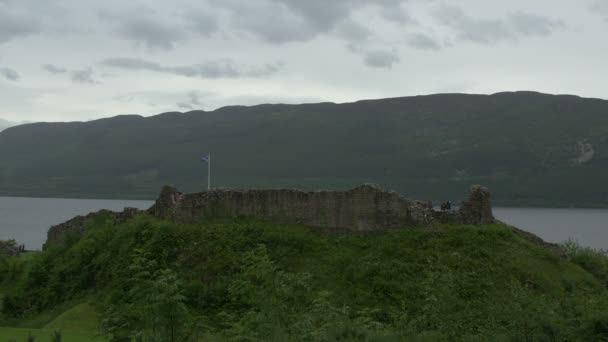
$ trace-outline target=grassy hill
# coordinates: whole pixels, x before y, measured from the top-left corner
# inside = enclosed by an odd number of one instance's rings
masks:
[[[92,337],[101,330],[118,342],[122,336],[142,334],[163,340],[322,341],[356,340],[363,341],[608,341],[608,259],[602,254],[570,244],[563,257],[526,240],[509,228],[501,225],[479,226],[437,225],[425,228],[397,230],[365,235],[325,235],[302,226],[289,226],[246,220],[181,225],[143,216],[116,226],[103,214],[89,221],[89,231],[81,240],[72,240],[68,245],[32,255],[26,260],[6,259],[0,262],[0,293],[4,293],[0,326],[13,326],[0,331],[8,334],[16,328],[75,327],[72,317],[83,317],[83,326]]]
[[[324,103],[300,105],[264,105],[249,107],[226,107],[210,112],[167,113],[147,118],[131,115],[86,122],[32,124],[10,128],[0,133],[0,195],[131,198],[154,198],[162,183],[174,183],[187,193],[206,188],[206,168],[198,158],[209,151],[213,154],[214,185],[219,186],[325,188],[344,189],[367,182],[380,183],[409,197],[439,200],[458,200],[462,190],[475,182],[491,187],[497,204],[560,206],[607,206],[608,200],[608,101],[570,96],[558,96],[529,92],[488,95],[446,94],[386,99],[343,104]]]

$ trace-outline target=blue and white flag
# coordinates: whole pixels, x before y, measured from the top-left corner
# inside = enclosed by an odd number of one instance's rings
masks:
[[[203,156],[201,157],[201,161],[209,163],[208,162],[210,161],[210,157],[209,154],[205,156]]]

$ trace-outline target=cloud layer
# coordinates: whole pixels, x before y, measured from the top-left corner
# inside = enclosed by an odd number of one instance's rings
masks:
[[[211,109],[225,105],[318,100],[340,102],[362,99],[445,92],[492,92],[523,89],[607,97],[605,63],[608,51],[603,43],[608,25],[608,2],[604,0],[513,0],[508,2],[427,0],[205,0],[144,1],[0,0],[0,117],[17,122],[27,119],[88,119],[116,113],[152,114],[171,110]]]
[[[32,16],[12,8],[9,3],[4,4],[0,1],[0,44],[5,43],[11,40],[20,38],[39,33],[41,29],[40,24],[36,18]]]
[[[43,69],[48,72],[55,75],[68,75],[73,82],[77,84],[86,84],[90,85],[99,84],[100,82],[94,79],[94,73],[92,68],[88,67],[83,69],[69,70],[69,69],[51,64],[43,64]]]
[[[535,14],[528,13],[521,11],[511,13],[504,18],[498,19],[480,19],[466,14],[461,8],[450,6],[444,6],[435,11],[433,15],[438,22],[454,30],[458,40],[466,41],[479,44],[494,44],[503,41],[515,41],[522,38],[532,36],[546,36],[550,35],[557,30],[566,28],[566,24],[562,21],[548,18]]]
[[[114,68],[133,71],[150,71],[170,74],[187,77],[196,77],[208,79],[249,77],[256,78],[269,76],[277,72],[280,68],[280,64],[266,64],[262,66],[239,65],[231,59],[215,60],[194,65],[178,66],[164,66],[160,64],[142,59],[132,58],[110,58],[101,62],[101,65]]]
[[[0,76],[1,76],[10,81],[18,81],[20,77],[19,73],[13,69],[6,67],[0,67]]]

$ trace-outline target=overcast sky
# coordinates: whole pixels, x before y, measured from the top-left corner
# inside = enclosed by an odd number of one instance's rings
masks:
[[[226,105],[263,103],[344,102],[365,99],[447,92],[486,93],[515,90],[533,90],[551,93],[567,93],[590,97],[608,98],[608,0],[519,0],[499,1],[477,0],[218,0],[129,1],[109,0],[0,0],[0,118],[12,121],[61,121],[84,120],[120,114],[152,115],[167,111],[210,110]]]

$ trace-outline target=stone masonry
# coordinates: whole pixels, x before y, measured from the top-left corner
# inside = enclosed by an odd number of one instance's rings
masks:
[[[47,239],[44,248],[46,248],[52,245],[60,245],[65,243],[70,237],[79,238],[85,231],[87,221],[102,213],[106,213],[112,217],[115,223],[120,223],[124,222],[138,214],[143,213],[143,212],[135,208],[126,208],[121,212],[114,212],[107,210],[103,210],[85,215],[86,216],[77,216],[63,223],[51,227],[47,233]]]
[[[116,223],[121,223],[136,215],[145,213],[160,218],[177,222],[192,223],[212,219],[228,219],[242,217],[248,217],[282,223],[302,224],[331,232],[372,232],[387,229],[403,228],[429,225],[434,219],[443,222],[483,225],[495,222],[492,212],[489,190],[476,184],[470,188],[468,200],[464,201],[458,211],[446,212],[437,212],[425,207],[418,202],[406,199],[395,192],[384,191],[376,185],[367,184],[347,191],[322,191],[308,192],[291,189],[215,189],[203,192],[182,195],[172,186],[164,186],[154,205],[146,211],[128,208],[121,212],[102,211],[110,215]],[[99,213],[93,213],[85,216],[78,216],[64,223],[50,228],[45,247],[63,244],[71,237],[80,237],[86,229],[86,222]]]
[[[479,185],[472,185],[469,191],[469,196],[468,200],[463,202],[459,210],[459,220],[461,223],[482,225],[485,224],[490,224],[495,222],[492,211],[491,200],[491,196],[488,189]]]
[[[365,185],[346,191],[326,191],[306,192],[298,190],[278,189],[214,189],[210,191],[185,195],[179,200],[174,187],[164,186],[158,200],[148,212],[155,216],[180,222],[194,222],[210,218],[226,218],[249,217],[285,223],[293,223],[331,230],[350,231],[374,231],[384,229],[424,225],[430,223],[432,216],[429,210],[414,201],[404,199],[395,192],[387,192],[374,185]]]

